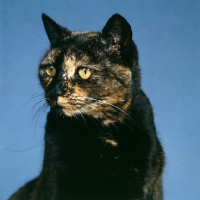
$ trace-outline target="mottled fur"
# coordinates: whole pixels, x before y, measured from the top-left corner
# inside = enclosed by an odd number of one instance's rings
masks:
[[[137,49],[133,41],[131,28],[127,21],[121,16],[116,14],[111,17],[101,32],[72,32],[60,26],[43,13],[43,22],[51,45],[50,49],[43,58],[39,67],[39,77],[45,92],[46,99],[51,108],[47,118],[45,132],[45,148],[43,168],[40,176],[28,183],[12,196],[10,200],[62,200],[67,199],[72,200],[77,199],[112,200],[162,200],[162,174],[164,163],[164,154],[156,133],[151,105],[148,99],[141,89],[140,84],[140,73]],[[79,72],[82,68],[90,71],[91,76],[85,80],[79,76]],[[50,66],[57,70],[55,75],[49,76],[45,70]]]

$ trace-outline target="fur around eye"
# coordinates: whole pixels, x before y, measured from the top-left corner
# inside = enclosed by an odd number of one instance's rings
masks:
[[[84,67],[82,69],[82,67],[78,69],[78,73],[79,77],[85,80],[89,79],[90,78],[92,74],[92,70],[88,68]]]
[[[45,73],[49,76],[54,77],[56,73],[56,68],[52,66],[48,66],[45,71],[47,72]]]

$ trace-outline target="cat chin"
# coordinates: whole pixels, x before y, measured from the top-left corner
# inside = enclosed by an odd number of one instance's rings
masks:
[[[73,111],[69,112],[69,109],[65,108],[62,108],[62,113],[67,116],[69,117],[73,117],[77,115],[80,115],[83,114],[77,111]]]
[[[126,102],[123,106],[124,107],[120,108],[111,104],[107,103],[108,104],[104,103],[102,107],[101,104],[93,104],[89,105],[85,103],[85,104],[80,103],[80,104],[74,102],[72,105],[73,101],[71,103],[66,97],[63,97],[59,96],[57,100],[57,104],[59,112],[62,112],[62,114],[69,117],[84,116],[84,115],[91,116],[102,122],[103,124],[107,126],[111,124],[118,123],[123,123],[125,118],[129,115],[123,110],[127,110],[127,107],[129,107],[131,102],[131,100]],[[115,108],[116,114],[112,114],[113,108]]]
[[[83,119],[85,115],[88,116],[94,117],[95,118],[105,125],[106,126],[108,126],[117,122],[118,123],[123,123],[123,121],[125,117],[120,116],[116,118],[114,116],[112,120],[109,116],[101,115],[103,114],[99,114],[96,112],[90,112],[92,113],[86,112],[88,113],[81,112],[78,110],[74,110],[70,112],[69,113],[69,108],[62,108],[61,111],[64,116],[76,118],[76,116],[82,116]]]

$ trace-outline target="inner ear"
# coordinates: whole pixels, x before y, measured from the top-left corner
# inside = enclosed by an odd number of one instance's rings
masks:
[[[63,38],[69,35],[70,35],[71,32],[68,29],[61,26],[51,19],[50,17],[43,13],[42,16],[43,23],[48,37],[50,42],[52,46],[54,46]]]
[[[113,50],[117,50],[119,51],[123,49],[124,47],[129,46],[132,41],[132,31],[130,26],[126,19],[121,16],[122,15],[116,14],[115,14],[108,20],[105,26],[102,31],[102,35],[104,42],[105,42],[110,46],[109,49]]]

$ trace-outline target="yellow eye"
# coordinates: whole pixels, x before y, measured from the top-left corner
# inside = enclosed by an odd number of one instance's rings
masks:
[[[85,79],[83,80],[89,79],[92,74],[92,71],[90,69],[86,68],[80,68],[78,71],[79,76],[83,79]]]
[[[47,76],[48,75],[52,77],[55,76],[56,72],[56,69],[52,66],[48,66],[46,69]]]

